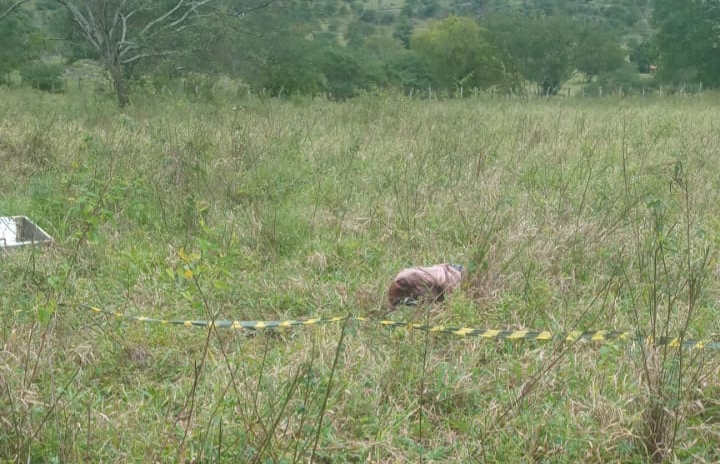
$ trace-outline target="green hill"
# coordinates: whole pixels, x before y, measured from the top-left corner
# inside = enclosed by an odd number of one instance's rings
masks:
[[[539,1],[527,0],[371,0],[325,0],[312,2],[313,13],[322,31],[343,34],[347,40],[347,34],[359,29],[368,35],[377,30],[392,30],[400,25],[409,23],[414,27],[422,26],[429,21],[435,19],[442,19],[450,15],[469,16],[479,20],[488,15],[495,13],[508,13],[532,16],[541,15],[565,15],[584,22],[588,22],[601,25],[623,37],[640,39],[649,37],[650,31],[651,2],[644,0],[543,0]]]
[[[443,19],[450,15],[467,16],[479,19],[493,13],[514,13],[526,15],[566,15],[578,20],[600,24],[625,37],[643,38],[649,35],[651,28],[649,21],[652,3],[648,0],[312,0],[292,0],[273,3],[282,5],[275,9],[282,17],[289,13],[296,24],[305,24],[314,34],[327,34],[338,38],[343,42],[348,41],[348,35],[359,32],[367,36],[379,30],[392,31],[400,25],[409,23],[414,27],[421,26],[433,19]],[[36,26],[47,28],[52,24],[55,16],[62,13],[60,4],[53,0],[30,0],[22,6],[30,13]]]
[[[34,36],[45,36],[44,49],[10,56],[15,64],[6,66],[6,75],[23,64],[52,56],[61,57],[70,63],[84,58],[104,63],[116,89],[127,87],[122,81],[144,76],[159,90],[178,77],[224,75],[244,81],[252,89],[272,95],[305,94],[347,98],[375,88],[422,89],[452,93],[467,90],[536,91],[553,95],[574,76],[589,82],[622,68],[628,57],[637,68],[624,70],[623,82],[636,81],[638,69],[649,69],[652,50],[646,47],[641,60],[634,58],[638,48],[651,34],[651,3],[646,0],[509,0],[275,0],[269,3],[235,2],[216,0],[180,32],[171,30],[142,37],[134,36],[171,8],[160,1],[117,3],[107,0],[74,0],[84,15],[92,14],[95,30],[88,38],[78,32],[72,14],[56,0],[32,0],[21,5],[26,17],[40,32],[25,31],[24,41],[31,44]],[[55,70],[28,66],[22,80],[38,82]],[[128,16],[128,36],[121,45],[117,31],[123,27],[114,18]],[[130,46],[134,51],[130,56],[118,57],[119,50]],[[7,42],[16,42],[16,34],[7,34]],[[113,12],[120,4],[126,11],[119,15]],[[109,47],[98,45],[96,38],[109,43]],[[127,60],[133,54],[143,58]],[[205,86],[194,82],[193,89]]]

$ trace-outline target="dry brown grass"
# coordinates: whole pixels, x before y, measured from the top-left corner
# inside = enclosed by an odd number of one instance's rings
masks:
[[[340,104],[319,101],[296,104],[249,99],[236,111],[235,103],[208,105],[149,98],[121,115],[110,105],[80,96],[41,96],[27,91],[0,89],[0,157],[13,174],[0,177],[2,214],[29,214],[56,238],[54,247],[0,256],[0,348],[0,460],[10,462],[307,462],[313,455],[316,462],[642,462],[654,456],[667,461],[717,461],[717,354],[678,357],[677,350],[652,352],[638,343],[497,342],[350,323],[251,333],[147,324],[95,315],[73,305],[85,302],[129,314],[163,318],[268,320],[346,314],[383,316],[386,284],[400,267],[446,261],[465,263],[472,271],[461,292],[428,313],[406,308],[390,317],[449,326],[547,330],[622,329],[650,331],[653,315],[674,334],[689,319],[686,337],[708,338],[717,332],[717,268],[713,253],[703,264],[702,253],[720,242],[720,224],[713,213],[718,202],[718,117],[711,97],[655,100],[559,100],[520,102],[509,100],[416,101],[390,96],[370,96]],[[690,276],[705,276],[692,298],[688,293]],[[177,252],[182,248],[200,256],[184,262]],[[677,165],[682,167],[686,189],[678,188]],[[662,261],[653,253],[662,242]]]

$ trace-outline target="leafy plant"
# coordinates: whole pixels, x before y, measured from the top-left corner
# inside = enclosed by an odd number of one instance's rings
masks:
[[[65,67],[58,63],[46,63],[41,61],[27,62],[20,68],[20,73],[24,83],[36,89],[51,92],[58,92],[64,90],[64,84],[61,78]]]
[[[452,16],[425,29],[419,29],[414,32],[411,43],[412,47],[429,66],[434,85],[439,89],[452,90],[462,87],[483,89],[496,84],[503,84],[506,78],[503,63],[498,50],[494,48],[489,39],[489,32],[483,29],[471,18]]]
[[[715,257],[709,246],[698,233],[694,208],[693,182],[680,159],[671,165],[671,181],[677,196],[666,199],[650,196],[646,199],[648,227],[641,223],[636,224],[637,270],[640,274],[638,288],[628,276],[627,282],[636,332],[649,340],[647,345],[641,345],[636,359],[643,378],[645,390],[641,403],[642,417],[638,432],[640,448],[645,456],[653,462],[664,462],[675,447],[679,431],[687,413],[688,390],[697,383],[704,366],[699,356],[682,349],[684,341],[699,318],[708,273]],[[659,341],[672,339],[676,335],[678,347],[670,347],[669,343],[655,344]]]

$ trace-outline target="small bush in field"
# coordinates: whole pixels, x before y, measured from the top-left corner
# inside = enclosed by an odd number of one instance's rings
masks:
[[[62,65],[58,64],[45,63],[40,61],[26,63],[20,70],[22,81],[27,85],[39,90],[51,92],[59,92],[65,89],[61,78],[63,71]]]

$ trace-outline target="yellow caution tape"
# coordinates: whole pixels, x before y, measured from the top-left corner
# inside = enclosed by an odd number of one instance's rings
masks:
[[[615,340],[627,341],[644,339],[648,343],[658,346],[682,347],[688,349],[720,349],[720,341],[706,341],[665,337],[655,339],[642,337],[632,331],[603,330],[589,331],[574,331],[553,335],[550,331],[516,330],[502,330],[471,328],[457,328],[409,323],[400,321],[382,320],[375,320],[363,317],[343,316],[277,321],[205,320],[167,320],[107,311],[93,306],[85,305],[78,305],[96,313],[121,318],[144,322],[174,325],[181,325],[187,327],[209,327],[252,330],[286,328],[297,326],[304,326],[340,322],[349,318],[362,322],[388,327],[448,334],[464,337],[479,337],[485,339],[543,341],[584,341],[603,342]]]

